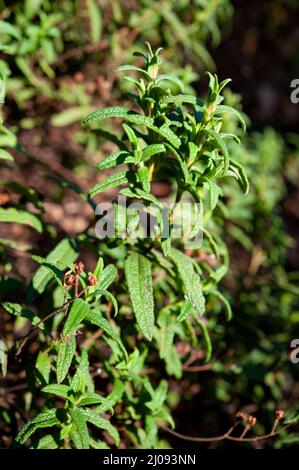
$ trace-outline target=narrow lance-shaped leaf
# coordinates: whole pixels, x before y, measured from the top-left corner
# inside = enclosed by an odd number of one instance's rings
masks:
[[[42,388],[42,392],[51,394],[62,397],[66,399],[70,398],[69,397],[69,388],[67,385],[57,384],[51,384]]]
[[[65,238],[58,243],[54,249],[50,252],[46,258],[47,262],[54,265],[58,262],[60,263],[60,269],[65,269],[72,263],[77,259],[78,253],[76,250],[76,246],[72,239],[68,238]],[[42,266],[36,271],[33,277],[30,285],[28,295],[30,301],[34,295],[42,293],[46,286],[48,282],[52,279],[53,275],[46,267]]]
[[[80,444],[79,448],[84,449],[88,449],[89,447],[89,435],[85,417],[81,409],[77,408],[76,408],[70,411],[70,413],[73,424],[76,428],[78,434],[80,438]]]
[[[127,121],[140,126],[145,126],[154,132],[160,134],[176,148],[180,148],[179,147],[181,143],[180,139],[176,135],[168,126],[163,125],[159,127],[155,125],[153,119],[143,115],[136,113],[132,111],[128,108],[119,106],[115,106],[111,107],[108,107],[104,109],[101,109],[93,113],[88,116],[83,120],[83,125],[93,121],[107,119],[112,117],[125,119]]]
[[[205,132],[209,134],[209,135],[213,137],[222,153],[224,158],[224,171],[225,173],[228,171],[230,160],[229,153],[226,145],[224,141],[221,137],[221,135],[216,132],[212,130],[206,130]]]
[[[22,444],[34,433],[36,429],[41,428],[51,427],[60,424],[60,421],[57,416],[57,412],[56,408],[52,408],[54,409],[49,409],[44,411],[40,413],[32,420],[25,424],[25,425],[19,433],[16,438],[16,442]]]
[[[193,264],[191,259],[183,253],[176,249],[172,247],[169,251],[169,257],[173,262],[176,266],[184,287],[186,294],[187,298],[195,309],[199,311],[201,315],[204,315],[205,301],[202,291],[200,277],[194,270]]]
[[[29,226],[36,230],[37,232],[42,233],[42,224],[38,217],[30,212],[21,210],[14,208],[0,208],[0,222],[24,224]]]
[[[88,409],[80,409],[81,412],[86,421],[90,422],[92,424],[97,427],[106,431],[114,440],[116,445],[118,446],[120,442],[120,438],[117,430],[114,426],[113,427],[109,421],[103,418],[95,411]]]
[[[212,354],[212,343],[208,329],[206,325],[203,320],[199,319],[195,313],[193,317],[196,323],[199,327],[202,335],[206,351],[206,355],[205,362],[209,362],[211,358]]]
[[[121,150],[110,155],[103,159],[96,167],[100,170],[106,169],[119,165],[129,163],[134,163],[134,158],[129,152]]]
[[[85,321],[87,321],[103,329],[105,333],[109,336],[117,343],[123,354],[126,361],[128,358],[128,354],[118,333],[111,325],[107,319],[103,317],[102,313],[97,310],[91,310],[87,317],[86,316]]]
[[[109,176],[103,181],[94,186],[93,188],[89,190],[89,195],[92,197],[106,190],[129,182],[130,174],[130,172],[126,171],[122,171]]]
[[[73,303],[64,326],[62,333],[62,337],[64,338],[73,334],[80,324],[88,314],[90,310],[89,305],[82,299],[76,299]]]
[[[137,253],[133,253],[127,257],[125,264],[125,271],[130,297],[137,322],[142,332],[147,339],[151,341],[154,327],[154,304],[152,280],[151,265],[150,261],[143,256]]]
[[[72,362],[76,347],[76,338],[73,336],[65,339],[59,343],[58,348],[58,353],[56,367],[57,381],[59,385],[65,378]]]

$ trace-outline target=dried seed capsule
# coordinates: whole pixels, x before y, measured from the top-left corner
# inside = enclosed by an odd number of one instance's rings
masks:
[[[284,415],[285,417],[285,412],[282,410],[278,410],[275,412],[275,416],[276,420],[280,420],[283,419]]]
[[[87,277],[87,283],[88,287],[95,286],[97,284],[97,280],[96,276],[90,273],[89,273]]]
[[[245,414],[241,412],[237,412],[235,416],[237,419],[244,420],[246,419],[246,415]]]
[[[75,285],[76,281],[76,275],[72,274],[70,270],[63,274],[62,280],[63,286],[69,288]]]
[[[250,426],[255,426],[256,422],[256,418],[254,416],[250,415],[251,416],[248,416],[247,420],[247,424]]]
[[[74,263],[74,267],[76,271],[77,274],[81,274],[84,271],[85,267],[84,263],[80,261],[78,263]]]

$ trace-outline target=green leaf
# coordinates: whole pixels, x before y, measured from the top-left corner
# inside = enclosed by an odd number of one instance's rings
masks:
[[[142,150],[142,161],[146,161],[147,160],[153,156],[160,153],[165,152],[166,150],[165,146],[162,144],[150,144],[152,145],[148,145],[145,149]]]
[[[8,348],[6,342],[5,343],[4,339],[0,339],[0,363],[3,377],[5,377],[7,373],[8,351]]]
[[[5,302],[1,304],[5,310],[12,315],[16,316],[16,317],[20,316],[20,317],[28,319],[33,325],[34,327],[41,319],[31,311],[28,309],[24,309],[20,304],[8,302]]]
[[[128,108],[119,106],[114,106],[101,109],[93,113],[88,116],[83,120],[83,124],[86,124],[96,120],[100,120],[107,119],[112,117],[125,119],[127,121],[137,125],[144,126],[157,133],[161,135],[172,144],[175,148],[179,148],[181,141],[171,129],[167,126],[165,124],[159,127],[156,126],[153,119],[143,115],[136,113],[132,111]]]
[[[186,320],[187,319],[189,315],[191,315],[194,309],[194,308],[190,303],[188,300],[185,300],[182,305],[180,310],[180,314],[178,315],[177,320],[178,322],[182,322]]]
[[[98,296],[102,295],[108,288],[114,280],[116,277],[118,273],[117,269],[114,265],[110,264],[104,268],[101,274],[99,279],[97,289],[96,287],[95,295]]]
[[[217,205],[219,197],[219,196],[222,192],[222,191],[221,187],[217,185],[214,181],[207,179],[206,179],[204,183],[204,185],[207,185],[209,189],[210,205],[210,209],[213,211]]]
[[[236,175],[237,179],[238,182],[245,195],[248,194],[249,190],[249,181],[244,168],[242,165],[233,160],[230,160],[230,167]]]
[[[117,343],[123,354],[126,361],[128,359],[128,355],[126,350],[118,333],[111,325],[108,321],[108,320],[104,318],[101,312],[95,310],[91,310],[87,317],[86,316],[85,320],[103,329],[105,333],[109,336]]]
[[[199,275],[194,271],[192,260],[187,256],[178,250],[172,247],[169,251],[169,257],[173,262],[176,266],[184,287],[186,294],[187,299],[190,301],[191,305],[203,316],[205,309],[205,301],[204,297],[202,293],[201,282]]]
[[[149,172],[147,167],[145,166],[143,167],[139,167],[137,171],[138,175],[138,178],[141,184],[143,189],[146,193],[150,193],[151,185],[150,186]]]
[[[92,106],[75,106],[66,109],[59,113],[52,116],[50,121],[52,126],[57,127],[63,127],[81,121],[86,114],[92,112],[95,108]]]
[[[100,170],[106,169],[117,166],[118,165],[129,163],[134,163],[134,158],[129,152],[122,150],[117,152],[116,152],[108,156],[97,165],[97,168]]]
[[[168,385],[166,381],[167,380],[161,380],[158,387],[155,389],[153,394],[152,395],[152,401],[147,403],[146,406],[150,409],[151,409],[154,414],[158,413],[163,405],[167,397]]]
[[[73,241],[69,238],[65,238],[58,243],[54,249],[50,252],[46,258],[47,262],[54,265],[58,262],[60,263],[60,269],[66,269],[70,265],[77,259],[78,255],[77,248]],[[28,296],[30,301],[34,295],[39,294],[43,292],[47,284],[53,277],[53,275],[46,267],[42,266],[36,272],[33,277],[30,285],[29,290]]]
[[[126,258],[125,267],[125,271],[130,297],[137,322],[142,332],[147,339],[151,341],[153,335],[154,323],[155,320],[154,315],[154,304],[152,280],[151,265],[150,261],[143,256],[137,253],[133,253]]]
[[[7,22],[0,20],[0,34],[6,34],[11,36],[17,39],[20,39],[20,33],[18,29],[14,26],[8,22]]]
[[[197,317],[196,312],[195,314],[194,312],[193,317],[195,321],[199,327],[200,328],[204,343],[206,351],[206,355],[205,362],[209,362],[211,358],[212,354],[212,343],[206,324],[202,320]]]
[[[37,449],[57,449],[58,447],[58,445],[54,438],[51,434],[49,434],[42,437],[37,441],[32,444],[32,448]]]
[[[122,171],[107,177],[105,180],[100,183],[96,185],[90,190],[88,194],[92,197],[106,190],[129,182],[132,173],[128,171]]]
[[[219,291],[215,290],[210,290],[209,289],[208,294],[213,295],[220,300],[223,304],[225,308],[226,315],[227,321],[230,321],[232,318],[232,311],[230,303],[228,301]]]
[[[44,383],[48,383],[49,381],[50,374],[51,368],[51,358],[47,352],[45,351],[39,351],[35,366],[40,375],[44,381]]]
[[[73,303],[64,326],[62,333],[62,337],[64,338],[68,336],[73,335],[76,330],[80,324],[89,313],[90,311],[90,306],[82,299],[76,299]]]
[[[14,161],[14,159],[10,153],[3,149],[0,149],[0,159],[8,160],[10,161]]]
[[[101,39],[102,29],[102,17],[100,7],[94,0],[87,0],[87,8],[89,19],[90,24],[91,36],[92,43],[96,43],[97,42]]]
[[[104,405],[106,409],[109,409],[113,414],[113,408],[110,403],[110,401],[106,398],[98,394],[94,393],[90,394],[89,394],[83,398],[78,402],[78,406],[86,406],[90,405],[99,404]]]
[[[42,233],[43,229],[42,224],[38,217],[30,213],[30,212],[17,209],[12,207],[6,209],[4,208],[0,208],[0,222],[11,223],[15,223],[28,225],[34,229],[39,233]]]
[[[81,449],[88,449],[89,447],[89,434],[86,422],[86,418],[82,410],[78,408],[77,408],[70,410],[70,413],[73,425],[74,425],[78,434],[80,440],[79,447],[77,442],[77,447]]]
[[[76,339],[73,335],[71,338],[67,338],[59,343],[58,348],[58,352],[56,368],[57,381],[59,385],[65,378],[71,365],[73,357],[75,352],[76,346]]]
[[[230,160],[229,153],[226,145],[224,141],[218,133],[212,130],[205,130],[206,133],[213,137],[213,138],[216,142],[222,153],[224,158],[224,170],[225,174],[227,172],[229,168]]]
[[[56,395],[64,398],[68,400],[69,398],[69,393],[70,389],[67,385],[55,384],[51,384],[46,386],[41,389],[42,392]]]
[[[86,349],[83,349],[81,353],[81,358],[79,366],[78,366],[75,374],[72,379],[70,387],[75,393],[79,392],[83,393],[90,383],[91,378],[89,372],[89,364],[88,353]]]
[[[244,132],[246,131],[246,124],[241,114],[235,109],[229,106],[223,105],[218,105],[216,109],[215,114],[231,114],[235,116],[239,121],[240,122]]]
[[[63,270],[64,269],[61,269],[57,266],[58,262],[56,263],[56,267],[55,265],[48,262],[47,259],[43,258],[42,257],[33,255],[32,258],[34,261],[40,264],[50,271],[50,272],[53,276],[62,289],[64,289],[62,282]]]
[[[85,420],[89,422],[95,426],[108,432],[109,435],[114,439],[116,446],[118,446],[120,442],[120,438],[117,430],[114,426],[113,427],[109,421],[103,418],[95,411],[88,409],[81,409],[81,412],[85,419]]]
[[[40,413],[32,420],[27,423],[18,434],[16,438],[16,442],[22,444],[39,428],[46,428],[61,424],[59,418],[58,420],[57,413],[59,411],[54,408],[50,409],[44,411]]]

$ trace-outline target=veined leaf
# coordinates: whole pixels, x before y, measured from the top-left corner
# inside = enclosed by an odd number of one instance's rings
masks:
[[[119,165],[129,163],[134,163],[134,158],[129,152],[121,150],[110,155],[103,159],[96,167],[100,170],[107,169]]]
[[[227,172],[229,167],[230,161],[229,153],[226,145],[224,141],[221,137],[221,135],[216,132],[212,130],[206,130],[205,132],[211,136],[213,137],[222,153],[224,158],[224,169],[225,173]]]
[[[33,312],[28,309],[23,308],[20,304],[8,302],[6,302],[2,303],[2,305],[5,310],[12,315],[19,317],[27,318],[33,325],[34,326],[35,325],[41,320],[39,316],[35,315]]]
[[[50,374],[51,370],[51,358],[47,352],[45,351],[39,351],[35,366],[40,375],[46,385],[49,381]],[[38,376],[39,381],[40,383],[40,380]]]
[[[69,388],[67,385],[55,384],[51,384],[42,388],[42,392],[56,395],[62,397],[66,399],[69,399]]]
[[[80,324],[88,314],[90,312],[90,308],[88,304],[82,299],[76,299],[73,303],[64,326],[62,333],[62,337],[64,338],[73,334]]]
[[[79,448],[84,449],[88,449],[89,447],[89,435],[85,416],[80,408],[76,408],[69,411],[72,419],[72,421],[75,426],[80,439],[80,443]]]
[[[137,171],[138,175],[138,178],[141,184],[143,189],[146,193],[150,193],[150,189],[151,189],[150,185],[149,172],[147,167],[145,166],[141,167],[139,167]]]
[[[146,161],[147,160],[153,156],[160,153],[165,152],[166,150],[165,146],[162,144],[151,144],[142,150],[142,161]]]
[[[50,434],[43,436],[32,444],[32,448],[37,449],[57,449],[58,447],[58,445],[54,438],[51,434]]]
[[[95,411],[88,409],[82,409],[80,410],[85,420],[89,422],[95,426],[108,432],[109,435],[114,439],[116,446],[118,446],[120,442],[120,438],[117,430],[114,426],[113,427],[109,421],[103,418]]]
[[[154,123],[153,119],[143,115],[136,113],[132,111],[128,108],[120,106],[115,106],[102,109],[92,113],[83,120],[83,125],[93,121],[106,119],[114,117],[123,119],[136,125],[145,126],[151,130],[161,135],[172,144],[175,148],[179,148],[181,141],[176,135],[168,126],[164,125],[157,127]]]
[[[169,251],[169,257],[173,262],[176,266],[184,287],[186,294],[186,296],[194,308],[202,315],[204,314],[205,304],[205,300],[202,291],[200,277],[194,270],[193,264],[191,259],[183,253],[176,249],[172,247]]]
[[[154,304],[152,280],[151,265],[150,261],[143,256],[137,253],[133,253],[126,258],[125,267],[125,271],[130,297],[137,322],[143,334],[148,340],[152,339],[155,318],[154,317]]]
[[[54,409],[49,409],[44,411],[40,413],[32,420],[25,424],[25,425],[22,429],[18,434],[16,438],[16,442],[22,444],[30,437],[32,433],[34,433],[36,429],[41,428],[45,428],[54,426],[60,424],[60,421],[57,416],[57,412],[56,408],[52,408]]]
[[[113,281],[117,275],[118,272],[116,267],[112,263],[104,268],[100,276],[97,288],[96,289],[96,296],[100,296],[101,295],[106,291]]]
[[[23,224],[28,225],[37,231],[37,232],[42,233],[42,224],[39,218],[35,215],[30,213],[30,212],[17,209],[12,207],[7,209],[3,208],[0,208],[0,222],[13,223]]]
[[[48,269],[55,279],[62,289],[64,289],[62,282],[63,270],[61,269],[56,265],[49,263],[46,259],[39,256],[32,256],[32,259],[43,266],[47,269]]]
[[[66,340],[59,343],[58,348],[58,353],[56,367],[57,381],[59,385],[65,378],[72,362],[76,347],[76,338],[73,336]]]
[[[107,177],[105,180],[100,183],[96,185],[90,190],[89,191],[89,195],[92,197],[106,190],[117,186],[123,184],[128,183],[130,178],[131,172],[127,171],[121,171],[123,172],[119,172]]]
[[[49,254],[46,258],[47,262],[55,265],[58,261],[60,264],[60,268],[65,269],[78,258],[78,254],[76,250],[76,246],[73,241],[69,238],[65,238],[59,242],[56,246]],[[29,289],[29,299],[30,301],[35,294],[39,294],[43,292],[48,282],[52,279],[53,275],[45,266],[41,266],[36,272],[33,277]]]
[[[105,333],[109,336],[116,342],[123,353],[125,359],[127,362],[128,356],[127,352],[118,333],[111,325],[108,321],[108,320],[104,318],[101,312],[95,310],[91,310],[87,317],[86,316],[85,320],[103,329]]]
[[[109,409],[113,414],[113,408],[109,400],[106,398],[96,393],[91,393],[93,394],[88,394],[87,396],[82,398],[78,403],[78,406],[86,406],[98,404],[104,405],[106,409]]]
[[[83,349],[81,353],[81,358],[79,366],[78,366],[75,374],[72,379],[70,387],[74,392],[79,392],[83,393],[90,383],[89,367],[89,363],[88,354],[86,349]]]

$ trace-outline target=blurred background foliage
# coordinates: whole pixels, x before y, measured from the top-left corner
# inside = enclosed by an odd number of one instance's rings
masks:
[[[201,90],[206,82],[204,70],[216,70],[220,78],[233,77],[232,91],[226,91],[226,104],[239,108],[248,122],[249,132],[242,146],[230,144],[247,171],[251,186],[250,193],[244,199],[238,186],[224,183],[217,219],[221,228],[218,233],[230,246],[230,272],[222,286],[232,306],[234,316],[229,325],[209,313],[223,309],[217,300],[209,301],[207,319],[215,346],[212,364],[203,370],[197,369],[201,356],[195,354],[182,380],[170,379],[170,401],[178,430],[191,436],[226,431],[232,415],[241,409],[256,415],[258,419],[257,431],[264,433],[270,428],[275,410],[282,407],[290,416],[299,412],[299,366],[289,360],[291,339],[299,337],[299,166],[298,107],[289,100],[289,84],[299,70],[299,30],[295,20],[299,6],[296,0],[253,2],[221,0],[159,0],[73,0],[34,0],[7,2],[0,0],[0,72],[3,82],[0,97],[6,96],[1,112],[5,127],[1,123],[0,146],[4,153],[16,146],[16,133],[19,139],[18,150],[1,157],[0,205],[5,208],[8,204],[20,210],[25,207],[31,211],[32,219],[23,226],[3,225],[0,230],[1,296],[18,291],[20,296],[35,267],[28,255],[47,251],[63,234],[73,235],[84,230],[93,219],[93,211],[80,205],[69,189],[72,184],[77,193],[84,192],[95,183],[94,165],[110,151],[98,132],[81,128],[79,121],[96,108],[117,103],[128,88],[114,73],[118,66],[131,60],[133,50],[144,47],[144,41],[165,49],[163,66],[167,73],[175,71],[191,93]],[[20,385],[24,377],[9,373],[3,382],[9,391],[7,403],[3,397],[4,389],[0,390],[0,419],[4,430],[1,446],[9,446],[19,411],[15,398],[29,404],[31,394]],[[3,313],[0,322],[1,335],[9,346],[27,327],[19,317],[13,325]],[[288,431],[275,440],[260,445],[280,447],[299,444],[299,434]],[[227,132],[239,132],[232,116],[226,119]],[[41,219],[45,230],[42,236],[36,221],[37,216]],[[173,446],[182,445],[178,439],[166,437]],[[167,191],[161,181],[157,195]],[[36,226],[34,235],[28,225]],[[15,156],[15,162],[10,161],[9,154]],[[18,371],[18,366],[13,363],[12,370]],[[86,263],[92,262],[86,253]]]

